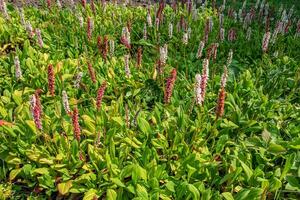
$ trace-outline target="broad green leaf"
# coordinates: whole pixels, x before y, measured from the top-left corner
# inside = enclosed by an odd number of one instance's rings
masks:
[[[37,168],[32,172],[43,175],[45,174],[49,174],[49,168]]]
[[[121,187],[125,187],[125,186],[121,181],[119,178],[111,178],[111,181],[117,185]]]
[[[59,183],[57,186],[58,190],[61,195],[66,195],[68,193],[72,186],[72,180],[70,180],[68,181],[63,183]]]
[[[148,200],[148,193],[145,187],[140,185],[141,184],[137,184],[136,191],[138,197],[142,197],[141,198],[146,200],[147,198]]]
[[[222,135],[219,139],[217,144],[216,147],[216,154],[218,154],[222,152],[226,143],[228,140],[228,135]]]
[[[98,198],[98,195],[96,194],[97,190],[95,189],[90,189],[86,192],[85,193],[83,199],[84,200],[93,200],[95,197]]]
[[[227,192],[223,192],[225,193],[222,193],[222,196],[227,200],[234,200],[234,198],[231,193]]]
[[[121,126],[124,126],[124,122],[121,117],[112,117],[112,120],[116,122]]]
[[[15,90],[12,95],[13,100],[14,100],[17,105],[21,105],[22,101],[22,91],[16,90]]]
[[[9,179],[10,181],[14,180],[17,175],[22,171],[21,167],[20,169],[15,169],[11,171],[9,175]]]
[[[188,184],[188,189],[192,194],[193,195],[193,199],[198,200],[196,199],[200,199],[200,194],[198,190],[194,185],[190,184]]]
[[[175,192],[175,186],[174,182],[170,181],[168,181],[165,185],[168,190],[172,192]]]
[[[281,180],[286,176],[288,172],[291,168],[294,162],[294,159],[296,155],[295,154],[294,152],[293,154],[289,155],[286,160],[284,168],[280,177],[280,181]]]
[[[286,151],[286,149],[282,146],[278,144],[272,143],[270,143],[268,150],[269,152],[274,153],[281,153]]]
[[[138,119],[138,125],[142,132],[146,134],[147,135],[151,134],[152,130],[151,132],[151,128],[149,124],[144,118],[140,117]]]
[[[107,189],[106,195],[106,199],[109,200],[116,200],[117,198],[117,193],[112,189]]]
[[[250,180],[251,176],[252,178],[253,173],[252,169],[242,161],[240,160],[239,160],[246,175],[247,180]]]

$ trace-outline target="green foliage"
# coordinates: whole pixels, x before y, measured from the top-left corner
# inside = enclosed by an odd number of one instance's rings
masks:
[[[169,5],[164,10],[164,21],[159,28],[147,27],[148,38],[143,40],[143,29],[146,22],[147,9],[140,7],[128,7],[110,4],[96,4],[96,15],[88,5],[85,11],[79,4],[73,10],[69,8],[59,9],[54,5],[50,11],[46,8],[24,7],[25,18],[30,21],[33,27],[41,29],[44,47],[39,47],[36,36],[30,37],[21,23],[16,9],[9,4],[10,20],[6,21],[1,15],[0,22],[0,199],[95,199],[208,199],[297,199],[300,191],[300,118],[299,105],[300,99],[299,38],[294,37],[295,26],[285,35],[280,35],[276,43],[270,45],[267,53],[262,54],[261,43],[265,27],[256,19],[251,25],[253,32],[252,39],[247,42],[242,24],[227,17],[223,18],[226,31],[232,27],[237,29],[238,39],[232,43],[227,40],[220,42],[217,60],[210,63],[210,73],[204,105],[194,105],[194,75],[202,71],[202,59],[196,59],[197,48],[202,37],[206,18],[212,16],[215,24],[205,48],[206,53],[210,43],[217,42],[219,24],[216,12],[209,8],[197,11],[199,17],[195,19],[180,7],[176,14]],[[233,63],[228,67],[229,73],[226,94],[224,117],[217,119],[215,113],[221,76],[230,49],[234,50]],[[31,112],[29,100],[37,89],[41,89],[43,131],[37,130]],[[78,108],[81,133],[80,141],[74,139],[71,114],[65,113],[62,97],[63,89],[67,92],[71,109]],[[104,60],[97,46],[97,36],[105,36],[115,41],[115,53]],[[173,68],[178,70],[170,105],[163,102],[166,80]],[[168,43],[168,60],[161,74],[154,70],[159,56],[159,47]],[[186,47],[182,43],[183,30],[174,30],[182,15],[193,32]],[[122,30],[131,21],[131,50],[126,49],[119,41]],[[50,63],[54,66],[55,82],[55,96],[51,96],[48,90],[47,68]],[[97,91],[105,79],[107,85],[100,110],[96,108]],[[18,81],[15,77],[14,58],[17,54],[19,58],[23,77]],[[93,17],[94,27],[91,42],[87,38],[87,16]],[[131,78],[126,77],[124,67],[124,54],[131,54],[130,62]],[[137,47],[143,47],[142,67],[136,67]],[[97,80],[93,84],[88,71],[88,61],[92,64]],[[74,86],[74,80],[79,72],[84,72],[79,89]],[[168,32],[169,21],[174,25],[173,37],[169,39]],[[84,26],[80,27],[78,15],[83,16]],[[151,16],[155,15],[154,6],[150,6]],[[279,52],[277,57],[272,56],[275,51]],[[276,27],[273,20],[270,28]]]

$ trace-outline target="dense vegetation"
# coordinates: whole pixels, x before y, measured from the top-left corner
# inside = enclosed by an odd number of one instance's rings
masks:
[[[300,194],[300,24],[297,7],[283,6],[264,2],[235,5],[209,4],[196,8],[188,3],[183,6],[179,4],[166,5],[162,3],[144,7],[128,7],[118,4],[106,3],[76,4],[45,1],[41,8],[27,6],[21,9],[0,1],[0,199],[165,199],[298,199]]]

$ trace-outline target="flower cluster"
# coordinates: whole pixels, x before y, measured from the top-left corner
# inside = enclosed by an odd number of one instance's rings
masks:
[[[227,78],[228,74],[226,66],[224,66],[224,70],[223,74],[221,78],[221,87],[219,92],[217,105],[216,110],[216,118],[218,118],[222,117],[224,113],[224,109],[226,94],[225,88],[227,80]]]
[[[124,57],[125,71],[127,77],[130,77],[131,75],[129,64],[129,58],[130,56],[129,55],[125,55]]]
[[[198,59],[202,57],[202,54],[205,44],[203,41],[200,41],[199,46],[197,52],[197,57]]]
[[[177,74],[177,73],[176,69],[173,69],[171,73],[171,75],[167,80],[165,91],[164,97],[164,101],[166,104],[170,103],[171,98],[173,90],[174,87]]]
[[[74,85],[75,88],[79,88],[81,80],[83,76],[83,73],[81,72],[79,72],[76,76],[75,78]]]
[[[88,69],[90,77],[93,83],[96,83],[96,77],[95,72],[93,68],[91,63],[89,61],[88,63]]]
[[[78,112],[78,108],[74,108],[72,117],[72,121],[74,136],[77,141],[80,141],[81,130],[80,129]]]
[[[55,79],[54,72],[52,64],[49,64],[48,69],[48,85],[49,91],[52,97],[53,95],[54,97],[55,89]]]
[[[208,59],[204,59],[203,62],[203,66],[201,78],[201,94],[202,102],[204,102],[205,97],[206,93],[206,89],[209,75],[209,61]]]
[[[139,47],[137,51],[137,67],[141,67],[142,61],[142,47]]]
[[[98,111],[101,107],[101,105],[104,93],[107,86],[106,80],[105,82],[104,80],[97,92],[97,99],[96,104]]]
[[[39,46],[42,48],[44,44],[42,38],[40,29],[36,29],[35,31],[37,36]]]
[[[262,44],[262,51],[265,52],[268,50],[269,41],[270,39],[270,34],[271,36],[270,32],[266,32],[263,37]]]
[[[36,90],[34,94],[31,96],[30,101],[30,108],[32,116],[33,117],[36,128],[41,131],[43,129],[42,126],[41,116],[42,114],[42,109],[39,94],[40,94],[40,90]]]
[[[18,79],[22,78],[22,73],[20,65],[20,62],[18,56],[15,56],[14,60],[15,68],[15,73],[16,79]]]
[[[202,78],[200,74],[196,74],[195,79],[196,80],[195,87],[195,95],[196,103],[197,105],[201,105],[202,103],[202,97],[201,86]]]
[[[63,90],[62,93],[62,99],[63,105],[65,112],[69,114],[70,116],[71,112],[69,104],[68,97],[68,96],[65,90]]]
[[[87,35],[89,42],[91,40],[92,36],[93,25],[93,21],[91,17],[88,17],[87,22]]]
[[[131,47],[130,42],[131,44],[130,39],[130,33],[127,27],[124,27],[122,31],[121,40],[120,40],[123,45],[125,45],[126,48],[130,49]]]

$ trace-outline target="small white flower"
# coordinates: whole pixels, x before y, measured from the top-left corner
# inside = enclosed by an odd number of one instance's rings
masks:
[[[125,55],[124,57],[125,69],[126,76],[129,78],[131,75],[129,64],[129,55]]]
[[[262,48],[263,52],[266,52],[268,48],[270,37],[271,33],[270,32],[266,32],[263,37],[262,44]]]
[[[83,76],[83,74],[84,73],[80,72],[76,75],[76,78],[74,84],[75,88],[79,88],[80,83]]]
[[[42,48],[44,44],[42,38],[40,29],[36,29],[36,33],[38,41],[40,47]]]
[[[70,113],[70,108],[68,98],[68,96],[65,90],[62,91],[62,96],[63,106],[66,113]]]
[[[21,72],[20,62],[18,56],[15,56],[14,62],[15,66],[15,75],[17,79],[20,79],[22,76],[22,70]]]
[[[170,40],[173,36],[173,24],[171,23],[169,23],[169,27],[168,32]]]
[[[200,41],[197,53],[197,57],[198,59],[202,57],[202,53],[204,48],[205,43],[202,41]]]
[[[188,33],[187,32],[183,34],[183,38],[182,41],[184,45],[187,45],[188,43]]]
[[[202,78],[200,74],[196,74],[195,79],[196,83],[195,84],[195,94],[196,104],[199,105],[202,103],[201,86]]]
[[[151,11],[147,12],[147,22],[149,27],[152,27],[152,20],[150,12]]]
[[[234,50],[230,49],[227,60],[227,66],[230,66],[232,62],[233,55],[233,51]]]

